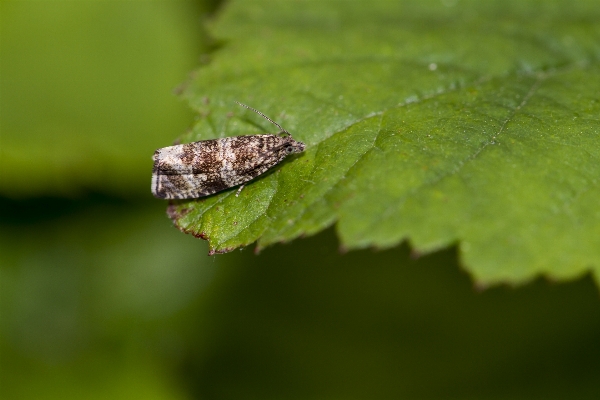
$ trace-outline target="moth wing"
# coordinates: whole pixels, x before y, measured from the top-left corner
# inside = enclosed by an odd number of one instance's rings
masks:
[[[221,185],[215,170],[216,157],[219,145],[217,140],[208,140],[161,148],[156,151],[153,157],[154,161],[152,183],[152,192],[155,197],[166,199],[190,199],[209,195],[225,188]]]
[[[209,181],[207,174],[185,174],[169,175],[158,173],[153,174],[152,183],[152,192],[155,197],[163,199],[189,199],[207,196],[227,188],[228,186],[224,185],[222,181]]]
[[[159,149],[155,152],[152,185],[152,192],[155,197],[166,199],[186,199],[202,197],[245,183],[260,175],[281,161],[285,155],[281,150],[283,139],[275,135],[250,135],[195,142],[187,144],[167,147]]]

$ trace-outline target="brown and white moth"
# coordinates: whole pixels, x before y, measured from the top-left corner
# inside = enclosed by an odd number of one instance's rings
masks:
[[[236,194],[238,196],[245,183],[258,176],[279,163],[288,155],[304,151],[305,147],[304,143],[295,141],[289,132],[260,112],[241,103],[237,103],[257,113],[278,127],[280,131],[276,134],[250,135],[200,141],[161,148],[155,151],[153,158],[152,192],[155,197],[163,199],[189,199],[207,196],[231,187],[242,185]]]

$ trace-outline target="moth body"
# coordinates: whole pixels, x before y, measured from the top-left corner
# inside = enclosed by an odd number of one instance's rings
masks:
[[[261,134],[200,141],[166,147],[156,150],[153,157],[152,193],[155,197],[163,199],[191,199],[210,195],[228,188],[243,184],[260,175],[279,163],[288,155],[304,151],[305,145],[301,142],[296,141],[289,135]]]

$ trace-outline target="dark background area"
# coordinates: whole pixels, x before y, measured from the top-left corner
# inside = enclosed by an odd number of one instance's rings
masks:
[[[251,247],[222,256],[207,256],[207,243],[176,231],[165,214],[166,204],[149,195],[152,150],[170,143],[193,122],[194,115],[171,93],[197,65],[207,61],[216,41],[208,37],[200,21],[219,10],[215,2],[5,2],[0,2],[0,395],[4,399],[96,398],[193,399],[358,399],[371,398],[468,399],[597,398],[600,394],[600,307],[597,288],[590,276],[561,285],[541,279],[520,287],[478,288],[461,269],[456,247],[416,258],[407,244],[385,251],[364,250],[340,253],[334,229],[287,244],[276,245],[256,255]]]

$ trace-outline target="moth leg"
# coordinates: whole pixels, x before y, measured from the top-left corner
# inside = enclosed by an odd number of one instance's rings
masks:
[[[246,185],[242,184],[237,191],[235,196],[238,197],[240,193],[244,187]]]

